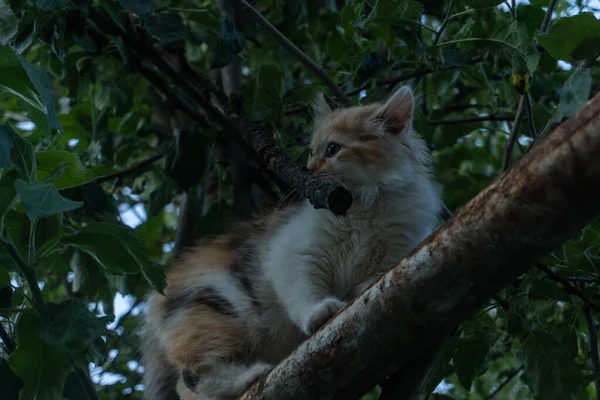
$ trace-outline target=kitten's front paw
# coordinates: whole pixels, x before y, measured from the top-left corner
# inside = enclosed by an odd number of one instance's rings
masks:
[[[233,394],[237,397],[239,396],[259,379],[265,375],[266,375],[272,370],[273,366],[267,363],[257,362],[248,368],[234,383]]]
[[[303,332],[310,336],[315,332],[340,310],[346,305],[346,303],[335,298],[329,298],[324,300],[315,307],[307,319],[303,327]]]

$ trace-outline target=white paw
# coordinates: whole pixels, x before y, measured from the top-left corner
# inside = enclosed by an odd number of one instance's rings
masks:
[[[234,394],[236,397],[240,395],[256,382],[259,379],[267,374],[272,370],[273,366],[269,364],[261,362],[257,362],[247,369],[236,381],[234,385]]]
[[[346,305],[346,303],[335,298],[329,298],[324,300],[316,306],[308,317],[303,327],[303,331],[310,336],[322,326],[333,316]]]

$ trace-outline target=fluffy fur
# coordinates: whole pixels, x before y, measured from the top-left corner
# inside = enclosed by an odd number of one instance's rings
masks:
[[[441,203],[429,171],[430,156],[424,142],[412,129],[414,99],[410,88],[399,89],[386,103],[332,110],[322,97],[319,102],[320,109],[315,124],[309,170],[346,185],[355,198],[347,216],[337,217],[327,210],[316,210],[306,201],[238,226],[231,232],[201,247],[192,249],[174,263],[167,274],[166,296],[152,295],[143,343],[145,398],[155,400],[177,399],[234,399],[355,297],[391,268],[435,228]]]

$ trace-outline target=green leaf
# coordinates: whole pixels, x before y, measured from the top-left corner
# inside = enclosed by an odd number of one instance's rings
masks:
[[[46,217],[59,213],[74,210],[81,207],[83,203],[69,200],[60,195],[60,194],[52,184],[35,184],[26,182],[20,179],[15,181],[15,187],[26,210],[27,215],[31,219]]]
[[[0,358],[0,397],[4,400],[17,400],[19,397],[19,393],[23,387],[23,381],[10,369],[9,362],[3,358]]]
[[[59,190],[85,184],[95,180],[98,176],[93,172],[83,166],[79,158],[76,154],[65,151],[42,151],[36,153],[37,163],[37,176],[39,183],[47,180],[53,172],[60,168],[63,172],[57,178],[52,181],[55,188]]]
[[[520,357],[525,365],[525,371],[521,378],[537,398],[548,400],[564,400],[577,399],[583,382],[581,369],[572,359],[567,348],[548,333],[541,331],[532,331],[523,345]]]
[[[18,20],[9,5],[4,2],[4,0],[0,0],[0,45],[5,46],[12,42],[13,38],[17,35],[19,25]]]
[[[473,380],[477,377],[485,373],[491,347],[494,343],[495,337],[491,335],[489,331],[478,331],[468,336],[460,338],[453,358],[458,379],[461,384],[466,390],[470,390]]]
[[[35,177],[36,165],[33,147],[30,142],[19,135],[8,125],[0,125],[0,147],[2,147],[0,155],[2,158],[3,163],[6,163],[3,153],[7,145],[6,143],[10,143],[10,160],[7,165],[10,165],[18,171],[22,179],[29,181]]]
[[[502,3],[503,3],[504,0],[461,0],[460,3],[462,6],[466,6],[477,9],[485,8],[494,7]]]
[[[153,14],[145,18],[145,29],[149,32],[163,44],[165,44],[182,41],[186,39],[187,30],[182,17],[178,12],[169,12],[167,13]]]
[[[539,40],[542,45],[551,55],[557,59],[571,59],[580,60],[596,56],[600,51],[600,20],[596,19],[592,13],[581,13],[571,17],[562,18],[554,23],[547,34],[539,35]]]
[[[33,108],[41,112],[47,116],[49,134],[53,134],[55,129],[62,133],[62,129],[56,112],[54,100],[54,89],[50,78],[47,73],[39,70],[30,63],[22,56],[9,47],[0,46],[0,89],[20,98]]]
[[[221,25],[221,29],[216,47],[214,51],[214,57],[211,69],[218,68],[222,68],[229,64],[233,59],[234,56],[242,51],[243,47],[241,36],[236,29],[234,21],[229,14],[226,13]]]
[[[15,374],[23,380],[24,387],[21,393],[21,400],[53,400],[60,399],[66,377],[71,369],[69,360],[65,352],[57,347],[46,344],[38,335],[40,321],[35,314],[23,313],[20,318],[17,325],[18,348],[11,356],[9,361],[10,367]]]
[[[164,289],[166,286],[166,276],[163,270],[158,263],[147,263],[142,266],[142,273],[145,278],[150,284],[154,290],[161,294],[164,294]]]
[[[14,133],[10,127],[6,125],[0,125],[0,169],[11,165],[11,151],[13,147],[13,143]]]
[[[119,2],[123,8],[124,8],[128,11],[138,14],[140,16],[150,13],[152,10],[152,0],[119,0]]]
[[[156,216],[165,206],[171,202],[177,190],[177,183],[172,179],[165,175],[162,180],[160,185],[158,189],[151,193],[149,201],[149,212],[151,216]]]
[[[70,4],[70,0],[36,0],[36,3],[39,10],[48,11],[62,11],[68,9]]]
[[[576,68],[567,80],[563,86],[558,107],[552,119],[554,122],[561,122],[564,118],[569,117],[579,110],[589,99],[592,86],[592,80],[591,73],[589,68]]]
[[[63,237],[62,242],[67,245],[72,246],[89,254],[109,272],[116,275],[135,274],[142,272],[151,285],[161,294],[164,288],[164,272],[159,269],[155,271],[156,267],[151,264],[146,255],[143,243],[131,228],[121,225],[106,223],[91,223],[75,233]]]
[[[39,322],[39,332],[41,339],[45,341],[48,345],[59,347],[66,351],[80,363],[84,361],[85,353],[89,350],[89,346],[106,330],[106,325],[110,323],[113,318],[107,317],[96,317],[81,300],[74,298],[70,298],[59,304],[51,303],[47,303],[47,310],[41,318]]]

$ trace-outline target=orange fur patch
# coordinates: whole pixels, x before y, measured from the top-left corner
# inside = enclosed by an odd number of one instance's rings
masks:
[[[218,361],[228,361],[238,357],[242,352],[245,341],[245,328],[236,321],[217,313],[204,306],[198,307],[179,312],[165,327],[165,342],[169,360],[176,365],[194,370],[203,365],[211,365]]]

